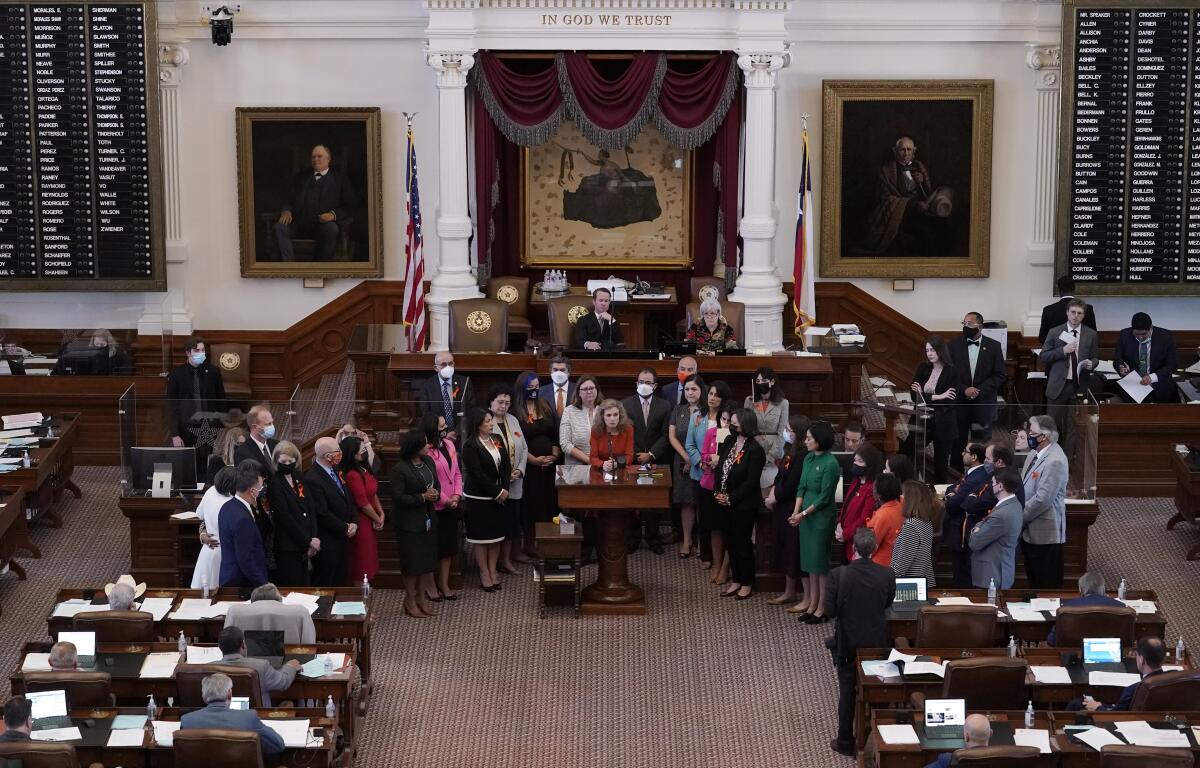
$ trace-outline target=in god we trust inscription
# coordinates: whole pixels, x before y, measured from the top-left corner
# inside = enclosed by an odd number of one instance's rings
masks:
[[[672,23],[672,16],[668,14],[574,13],[565,13],[561,14],[541,14],[541,26],[584,27],[669,27]]]

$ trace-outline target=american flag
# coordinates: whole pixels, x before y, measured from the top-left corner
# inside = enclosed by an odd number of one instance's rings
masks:
[[[807,129],[802,134],[802,172],[797,202],[798,213],[795,243],[793,307],[795,314],[795,333],[803,335],[803,331],[815,324],[815,318],[813,268],[811,261],[813,252],[812,237],[813,224],[809,220],[811,214],[812,202],[811,169]]]
[[[408,145],[406,171],[406,204],[408,215],[407,236],[405,250],[407,261],[403,302],[404,311],[403,322],[409,352],[424,351],[426,338],[425,329],[425,309],[423,295],[423,283],[424,273],[422,228],[419,201],[417,167],[414,135],[410,124],[407,134]]]

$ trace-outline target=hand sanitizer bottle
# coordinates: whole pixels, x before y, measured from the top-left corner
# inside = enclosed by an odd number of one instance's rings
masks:
[[[1185,647],[1182,635],[1180,635],[1175,647],[1176,663],[1182,665],[1185,654]]]
[[[186,660],[186,658],[188,643],[183,631],[180,631],[177,644],[178,650],[182,657]]]
[[[1010,658],[1014,658],[1018,656],[1017,649],[1017,645],[1015,640],[1015,636],[1010,636],[1008,647],[1008,655]]]
[[[364,573],[362,583],[362,596],[364,603],[368,600],[371,590],[368,578],[366,573]]]
[[[1028,729],[1033,728],[1035,720],[1035,714],[1031,699],[1030,700],[1025,711],[1024,721],[1025,727]]]
[[[1127,583],[1125,578],[1122,578],[1119,584],[1118,589],[1117,600],[1123,601],[1126,599]]]
[[[202,598],[207,599],[209,598],[209,587],[207,577],[203,575],[201,586]]]
[[[987,595],[987,602],[993,606],[997,605],[997,590],[994,578],[992,578],[989,583]]]
[[[327,696],[327,701],[325,705],[325,713],[326,717],[331,719],[336,716],[337,709],[331,695]]]
[[[157,711],[155,700],[153,695],[149,695],[146,712],[148,719],[152,721],[156,717]]]

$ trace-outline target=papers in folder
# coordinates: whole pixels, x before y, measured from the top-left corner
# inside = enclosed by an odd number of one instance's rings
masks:
[[[52,613],[52,617],[72,617],[80,613],[105,611],[109,610],[108,604],[99,604],[99,605],[88,603],[82,600],[69,600],[57,605]]]
[[[133,728],[131,729],[115,729],[110,731],[110,735],[107,744],[108,747],[142,747],[146,736],[144,732],[141,728]]]
[[[151,721],[154,731],[155,741],[159,747],[173,747],[173,735],[175,731],[179,730],[181,723],[177,721],[157,721]]]
[[[1008,602],[1005,607],[1013,620],[1020,622],[1043,622],[1046,620],[1044,614],[1040,611],[1033,608],[1030,603]]]
[[[139,678],[167,678],[172,677],[181,655],[176,651],[169,652],[155,652],[147,655],[139,673]]]
[[[164,619],[174,603],[174,598],[168,597],[150,597],[144,599],[140,605],[139,610],[151,613],[155,621],[160,621]]]
[[[886,743],[896,745],[910,744],[917,745],[921,742],[911,724],[884,724],[876,726],[880,736]]]
[[[1190,744],[1185,733],[1173,728],[1166,729],[1154,728],[1146,721],[1125,721],[1113,723],[1116,729],[1130,744],[1148,747],[1189,748]]]
[[[40,671],[51,671],[51,667],[49,661],[50,653],[27,653],[21,667],[21,672]]]
[[[887,660],[889,662],[902,661],[908,663],[916,661],[918,657],[914,655],[905,654],[893,648],[891,651]]]
[[[884,660],[865,660],[859,663],[865,675],[878,677],[882,679],[893,677],[899,677],[900,673],[898,668],[894,663]]]
[[[972,603],[969,597],[961,596],[951,596],[947,597],[940,597],[936,599],[936,605],[971,605]]]
[[[300,605],[306,608],[310,615],[316,612],[319,600],[318,596],[300,592],[289,592],[283,599],[283,604],[289,604]]]
[[[305,719],[287,720],[266,719],[263,724],[275,731],[282,739],[286,747],[303,748],[308,744],[309,726],[309,720]]]
[[[905,664],[904,676],[927,675],[934,675],[940,677],[944,677],[946,668],[949,662],[945,661],[939,664],[934,662],[925,662],[916,661]]]
[[[1127,375],[1119,379],[1118,383],[1125,392],[1137,403],[1142,403],[1149,394],[1153,392],[1153,385],[1143,385],[1141,382],[1141,375],[1135,370],[1131,370]]]
[[[1096,727],[1090,728],[1074,732],[1073,735],[1081,741],[1099,752],[1104,746],[1113,744],[1118,745],[1125,744],[1121,740],[1117,738],[1109,731],[1105,729]]]
[[[1038,611],[1046,611],[1052,614],[1056,612],[1061,602],[1060,598],[1032,598],[1029,602],[1031,609]]]
[[[119,714],[115,716],[110,728],[114,730],[123,729],[142,729],[146,721],[146,716],[142,714],[137,715],[125,714]]]
[[[187,647],[186,660],[186,664],[205,664],[218,663],[223,656],[219,647],[190,645]]]
[[[335,602],[332,612],[333,616],[341,616],[366,615],[365,603],[361,601],[348,601],[346,602]]]
[[[207,598],[183,598],[180,602],[179,607],[169,615],[172,620],[199,620],[207,618],[207,613],[211,607],[211,600]]]
[[[1030,746],[1037,747],[1043,755],[1051,753],[1050,740],[1050,731],[1041,729],[1032,729],[1018,728],[1014,730],[1014,744],[1017,746]]]
[[[1030,669],[1037,683],[1048,684],[1070,684],[1071,680],[1068,669],[1060,666],[1031,666]]]
[[[32,740],[41,741],[61,742],[78,740],[82,740],[82,736],[78,727],[70,727],[68,728],[58,728],[32,731],[30,735]]]
[[[1124,673],[1097,671],[1090,671],[1088,679],[1089,685],[1098,686],[1108,686],[1124,688],[1137,683],[1141,681],[1141,676],[1136,673]]]

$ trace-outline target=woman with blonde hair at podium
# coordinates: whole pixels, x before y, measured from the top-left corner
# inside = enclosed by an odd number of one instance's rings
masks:
[[[633,463],[634,432],[632,423],[620,401],[610,398],[604,400],[598,408],[591,436],[589,457],[592,467],[600,469],[609,474],[615,474],[617,470]]]

